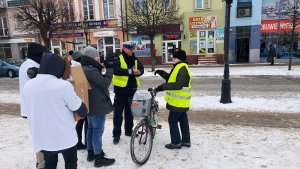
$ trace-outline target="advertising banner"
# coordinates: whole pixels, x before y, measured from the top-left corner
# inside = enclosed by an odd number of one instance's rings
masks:
[[[150,37],[145,35],[133,35],[133,40],[136,46],[135,45],[135,49],[134,52],[136,57],[151,57],[150,44]]]
[[[266,21],[261,21],[261,33],[278,32],[278,31],[280,32],[291,31],[292,27],[292,21],[290,20],[264,20]],[[296,31],[299,32],[300,32],[300,25],[298,24],[297,28],[296,26]],[[299,23],[300,21],[300,20],[298,21]],[[279,24],[279,28],[278,26]]]
[[[224,43],[224,28],[217,28],[216,31],[216,43]]]
[[[216,28],[217,22],[217,17],[215,16],[204,16],[202,17],[193,17],[189,18],[189,29],[192,30],[199,29],[203,29]]]

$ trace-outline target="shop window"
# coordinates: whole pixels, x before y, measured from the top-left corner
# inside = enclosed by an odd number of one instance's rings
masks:
[[[103,7],[104,17],[105,19],[109,19],[114,18],[114,0],[103,0]]]
[[[27,57],[28,45],[27,43],[19,43],[18,46],[19,51],[19,55],[21,59],[25,59]]]
[[[82,1],[83,5],[83,12],[84,20],[92,20],[94,19],[93,4],[93,0],[84,0]]]
[[[8,36],[8,32],[7,23],[6,17],[0,17],[0,37],[7,36]]]
[[[211,0],[195,0],[195,9],[209,9],[210,8]]]
[[[100,38],[98,42],[98,48],[101,53],[103,50],[104,55],[104,59],[106,59],[106,56],[113,56],[114,53],[119,53],[120,51],[120,40],[116,38],[112,37],[102,37],[104,38]]]
[[[62,56],[62,55],[66,53],[65,46],[66,48],[65,42],[61,41],[62,40],[52,39],[51,42],[51,50],[52,52]]]
[[[297,34],[295,35],[296,39],[294,43],[295,44],[291,44],[290,39],[291,33],[289,32],[272,32],[268,33],[262,33],[261,37],[260,56],[261,57],[266,57],[268,56],[268,52],[270,48],[270,45],[273,45],[275,47],[276,51],[277,59],[287,59],[291,56],[293,57],[300,58],[300,50],[299,43],[300,35]],[[291,53],[291,48],[293,48],[293,50]]]
[[[198,32],[198,42],[197,53],[200,54],[214,54],[215,52],[215,34],[214,30],[201,30],[199,31]]]
[[[86,45],[86,43],[85,38],[76,38],[75,41],[77,44],[75,47],[75,50],[78,51],[82,51],[83,49]]]
[[[9,44],[0,44],[0,57],[5,58],[12,58],[11,45]]]

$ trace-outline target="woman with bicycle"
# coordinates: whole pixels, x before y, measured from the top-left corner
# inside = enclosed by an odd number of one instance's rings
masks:
[[[170,131],[171,139],[171,143],[164,146],[168,149],[180,149],[182,146],[189,147],[191,146],[189,124],[188,119],[187,112],[190,106],[191,92],[191,81],[192,77],[186,59],[186,52],[183,50],[179,50],[174,53],[172,60],[173,62],[173,68],[170,73],[168,73],[162,70],[157,70],[154,72],[158,74],[168,82],[161,85],[156,88],[156,92],[166,91],[165,100],[167,102],[166,107],[170,111],[169,115],[168,120]],[[179,131],[178,122],[180,123],[181,135]]]

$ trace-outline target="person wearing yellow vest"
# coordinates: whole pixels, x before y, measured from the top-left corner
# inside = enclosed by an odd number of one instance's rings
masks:
[[[114,102],[113,130],[113,143],[118,144],[120,139],[122,123],[123,119],[123,110],[124,112],[124,117],[125,117],[124,121],[125,135],[130,137],[132,133],[133,123],[133,117],[131,113],[131,105],[133,97],[137,89],[140,84],[138,77],[144,73],[144,69],[142,63],[138,61],[138,60],[135,56],[133,51],[135,46],[133,42],[127,41],[122,44],[123,46],[122,52],[119,57],[115,59],[114,63],[113,82],[115,95]]]
[[[188,119],[187,112],[190,106],[191,92],[191,83],[192,77],[186,59],[186,52],[183,50],[179,50],[174,53],[172,60],[173,62],[173,68],[170,73],[168,73],[162,70],[156,70],[154,74],[158,74],[167,81],[163,84],[155,88],[156,92],[166,91],[165,98],[166,103],[167,101],[166,108],[170,111],[169,114],[168,120],[171,139],[171,143],[164,146],[168,149],[179,149],[183,146],[188,148],[191,146],[189,124]],[[179,131],[178,122],[180,125],[181,136]]]

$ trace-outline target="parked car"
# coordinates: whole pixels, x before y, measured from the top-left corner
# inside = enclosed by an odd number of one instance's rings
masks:
[[[1,60],[0,61],[0,76],[10,77],[11,78],[18,77],[19,75],[19,66],[13,65]]]

